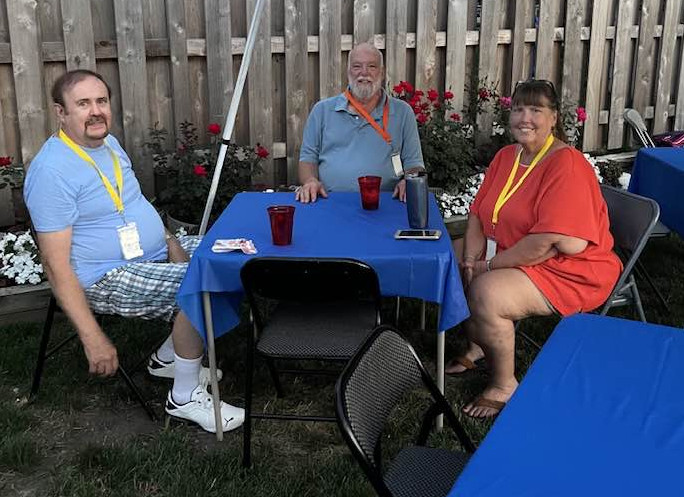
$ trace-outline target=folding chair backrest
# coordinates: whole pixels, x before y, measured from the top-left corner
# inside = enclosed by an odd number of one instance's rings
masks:
[[[368,265],[352,259],[320,258],[288,258],[262,257],[249,260],[242,268],[241,275],[243,286],[249,298],[258,297],[283,301],[303,301],[307,302],[371,300],[379,305],[380,293],[376,272]]]
[[[357,460],[361,452],[366,460],[359,460],[363,467],[379,473],[381,469],[377,451],[378,443],[387,419],[392,410],[406,393],[422,384],[421,366],[413,349],[400,335],[387,326],[380,326],[368,340],[340,376],[336,390],[336,408],[341,430],[347,440],[357,451]]]
[[[648,133],[646,125],[640,113],[634,109],[625,109],[623,116],[624,119],[632,128],[644,147],[654,147],[655,145],[652,139]]]
[[[659,217],[659,206],[654,200],[631,193],[624,190],[601,184],[601,190],[607,205],[610,222],[610,231],[614,239],[615,247],[627,257],[624,269],[616,288],[620,288],[630,273],[656,224]]]

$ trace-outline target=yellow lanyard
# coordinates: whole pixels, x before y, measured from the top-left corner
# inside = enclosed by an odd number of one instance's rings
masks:
[[[495,204],[492,216],[492,225],[497,226],[499,212],[503,206],[518,189],[537,164],[544,156],[554,142],[554,137],[551,133],[547,138],[542,148],[536,155],[521,178],[518,181],[515,186],[511,187],[519,166],[522,153],[522,148],[517,155],[513,166],[506,183],[500,193]]]
[[[115,190],[110,181],[93,160],[79,145],[74,142],[60,129],[59,134],[59,138],[73,151],[81,158],[94,168],[98,174],[107,191],[112,199],[118,212],[123,215],[124,208],[122,200],[123,182],[123,178],[121,166],[118,157],[106,143],[105,144],[112,158],[117,190]]]

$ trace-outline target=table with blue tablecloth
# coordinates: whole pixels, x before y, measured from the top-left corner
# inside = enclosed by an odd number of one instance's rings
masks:
[[[669,228],[684,236],[684,203],[682,196],[684,189],[684,148],[643,148],[638,151],[634,164],[628,191],[656,200],[660,207],[660,221]]]
[[[684,396],[681,391],[684,378],[684,330],[594,315],[582,314],[564,319],[556,328],[525,376],[519,387],[456,482],[449,496],[506,497],[531,496],[575,497],[579,495],[634,497],[684,494]]]
[[[345,192],[331,192],[328,197],[309,204],[296,203],[292,192],[267,193],[245,192],[237,195],[208,232],[194,254],[177,296],[178,303],[203,338],[207,339],[207,324],[211,325],[209,336],[219,336],[238,325],[243,291],[240,279],[240,269],[247,260],[256,256],[350,258],[365,262],[377,272],[382,296],[412,297],[439,304],[439,330],[443,331],[455,326],[468,317],[469,313],[451,244],[434,197],[430,195],[428,228],[442,230],[440,240],[394,240],[395,230],[408,228],[406,204],[392,198],[390,193],[381,193],[379,210],[362,210],[359,193]],[[276,246],[272,244],[267,207],[273,205],[295,205],[292,245]],[[211,248],[216,239],[245,238],[253,240],[258,251],[257,255],[246,255],[240,252],[212,253]],[[444,354],[444,333],[439,333],[437,343],[438,383],[443,390]],[[210,307],[212,312],[203,312]]]

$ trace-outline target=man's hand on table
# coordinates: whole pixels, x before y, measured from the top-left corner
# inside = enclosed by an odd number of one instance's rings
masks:
[[[315,202],[319,195],[324,198],[329,197],[322,183],[317,178],[309,178],[302,186],[297,189],[295,197],[297,201],[304,203]]]
[[[393,194],[393,198],[398,198],[400,201],[405,202],[406,200],[406,181],[407,180],[403,179],[396,184]]]

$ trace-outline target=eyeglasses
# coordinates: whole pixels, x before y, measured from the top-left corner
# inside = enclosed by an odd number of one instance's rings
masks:
[[[543,79],[530,79],[526,80],[522,80],[517,82],[514,88],[514,93],[518,88],[519,86],[524,85],[528,85],[531,87],[547,87],[551,89],[554,94],[556,94],[556,90],[555,86],[552,81]]]

